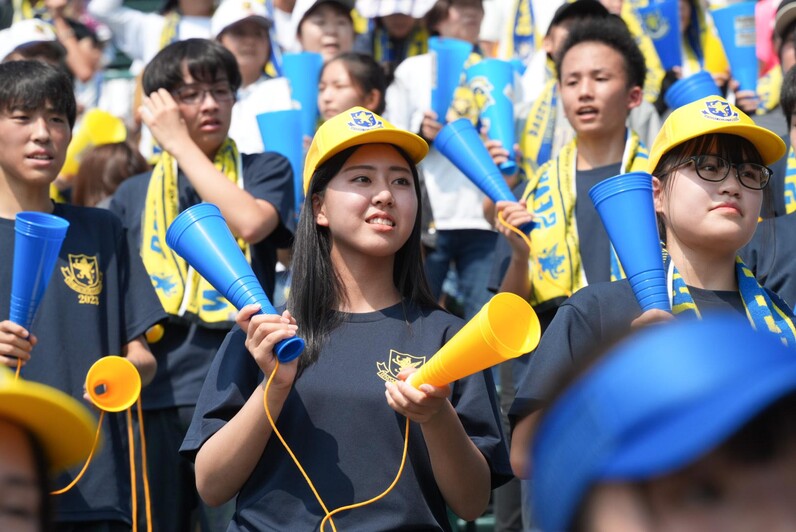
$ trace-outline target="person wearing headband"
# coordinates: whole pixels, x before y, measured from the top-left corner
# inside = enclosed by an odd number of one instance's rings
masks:
[[[678,108],[666,120],[650,151],[649,166],[671,306],[675,316],[704,315],[720,311],[732,312],[746,317],[756,329],[774,331],[791,349],[796,348],[796,331],[791,310],[777,295],[761,286],[737,255],[753,236],[771,173],[767,165],[783,156],[784,144],[776,134],[755,125],[749,117],[721,97],[707,97]],[[643,313],[627,281],[592,284],[578,291],[561,306],[533,355],[521,380],[509,416],[513,420],[512,461],[516,475],[527,476],[530,466],[527,452],[536,411],[549,397],[551,384],[595,345],[623,334],[632,327],[672,318],[672,314],[659,310],[649,310]]]
[[[427,288],[421,259],[420,188],[416,164],[428,153],[428,144],[418,136],[399,129],[369,110],[356,106],[322,123],[307,153],[303,178],[306,197],[294,242],[293,277],[286,309],[281,315],[257,315],[258,306],[245,306],[210,369],[181,452],[195,458],[198,490],[208,504],[220,504],[236,496],[236,512],[228,530],[314,530],[329,524],[327,516],[338,508],[368,500],[388,491],[380,500],[331,516],[338,530],[449,530],[447,507],[464,520],[473,520],[486,509],[491,489],[510,477],[491,373],[486,370],[442,387],[421,384],[417,389],[405,379],[441,348],[462,325],[462,321],[439,308]],[[306,349],[297,359],[278,365],[273,352],[275,343],[298,335],[306,342]],[[407,460],[399,481],[387,489],[399,469],[407,436]],[[296,456],[295,465],[286,448]]]
[[[576,374],[544,410],[533,443],[533,504],[540,531],[562,531],[632,530],[636,532],[790,530],[796,528],[796,510],[792,502],[796,494],[796,427],[792,413],[796,403],[796,356],[770,331],[755,331],[740,315],[718,314],[701,319],[684,319],[635,332],[595,358],[579,362]]]

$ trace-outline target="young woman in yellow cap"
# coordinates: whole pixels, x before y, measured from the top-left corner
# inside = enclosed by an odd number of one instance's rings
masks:
[[[198,490],[207,503],[219,504],[237,495],[237,509],[229,530],[314,530],[329,524],[343,530],[450,530],[446,507],[466,520],[476,519],[486,508],[491,487],[509,479],[508,456],[502,439],[491,373],[485,371],[441,388],[423,384],[417,390],[404,379],[447,342],[460,327],[462,321],[441,310],[430,295],[424,277],[420,251],[420,191],[416,164],[426,155],[429,146],[418,136],[398,129],[365,108],[352,108],[326,121],[317,132],[308,153],[304,173],[305,200],[294,245],[294,274],[287,308],[282,315],[256,315],[257,306],[244,307],[238,315],[239,328],[229,334],[210,370],[182,451],[195,456]],[[306,351],[295,361],[278,365],[273,353],[274,344],[297,334],[306,341]],[[384,497],[364,506],[337,514],[336,509],[374,499],[384,492]],[[407,457],[398,482],[388,489],[406,453]]]
[[[652,173],[654,204],[657,213],[673,313],[688,315],[726,311],[745,315],[756,329],[774,331],[788,346],[796,347],[796,331],[791,310],[773,293],[761,287],[737,256],[740,249],[751,239],[756,227],[766,187],[771,176],[767,166],[784,155],[784,143],[776,134],[755,125],[749,117],[721,97],[709,97],[678,108],[667,118],[651,149],[649,167]],[[579,291],[562,305],[531,358],[510,413],[516,422],[513,434],[511,458],[515,475],[527,476],[528,470],[528,444],[532,433],[536,409],[547,399],[557,378],[593,347],[627,332],[631,327],[671,318],[669,313],[652,309],[643,314],[627,281],[591,285]]]

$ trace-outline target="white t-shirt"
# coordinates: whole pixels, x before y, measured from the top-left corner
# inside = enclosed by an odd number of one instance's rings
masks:
[[[276,78],[272,79],[262,78],[247,87],[239,89],[236,102],[232,109],[232,116],[229,137],[235,141],[241,153],[260,153],[264,151],[264,147],[257,121],[257,115],[267,112],[292,109],[292,102],[289,84],[287,78]]]
[[[483,215],[483,202],[485,195],[441,153],[432,144],[429,153],[418,166],[422,172],[434,219],[435,227],[439,230],[470,229],[481,229],[488,230],[493,229]],[[415,133],[419,131],[425,110],[431,110],[431,85],[432,59],[430,53],[406,58],[396,69],[394,82],[388,87],[385,98],[386,102],[385,118],[395,126]]]

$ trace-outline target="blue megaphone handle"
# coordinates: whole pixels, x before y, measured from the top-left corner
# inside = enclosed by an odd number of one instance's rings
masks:
[[[255,293],[232,294],[222,288],[229,286],[230,280],[242,275],[254,277],[253,271],[244,256],[217,206],[213,204],[204,202],[190,207],[178,215],[168,228],[166,237],[167,245],[190,265],[215,288],[238,308],[250,303],[258,303],[261,307],[260,313],[279,315],[257,281]],[[297,337],[279,341],[273,350],[280,362],[290,362],[301,354],[305,346],[305,342]]]
[[[298,357],[304,350],[305,344],[304,340],[298,337],[293,337],[281,341],[277,343],[274,349],[275,354],[280,363],[286,363],[291,361]],[[280,315],[267,298],[257,301],[261,306],[261,311],[257,314],[269,314]]]

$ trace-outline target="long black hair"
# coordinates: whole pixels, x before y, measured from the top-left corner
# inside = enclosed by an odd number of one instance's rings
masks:
[[[361,145],[357,145],[341,151],[319,166],[314,173],[300,214],[293,247],[292,279],[287,306],[297,322],[301,337],[305,340],[306,348],[299,360],[299,369],[303,369],[317,361],[326,338],[344,320],[344,314],[338,311],[345,298],[344,286],[331,261],[331,237],[328,228],[316,224],[313,208],[313,195],[322,196],[330,181],[338,174],[345,163]],[[410,303],[422,308],[439,308],[429,289],[423,268],[421,248],[421,196],[419,178],[416,165],[406,153],[396,146],[395,148],[408,163],[412,173],[418,205],[412,231],[406,243],[396,252],[393,273],[393,281],[405,304]]]

